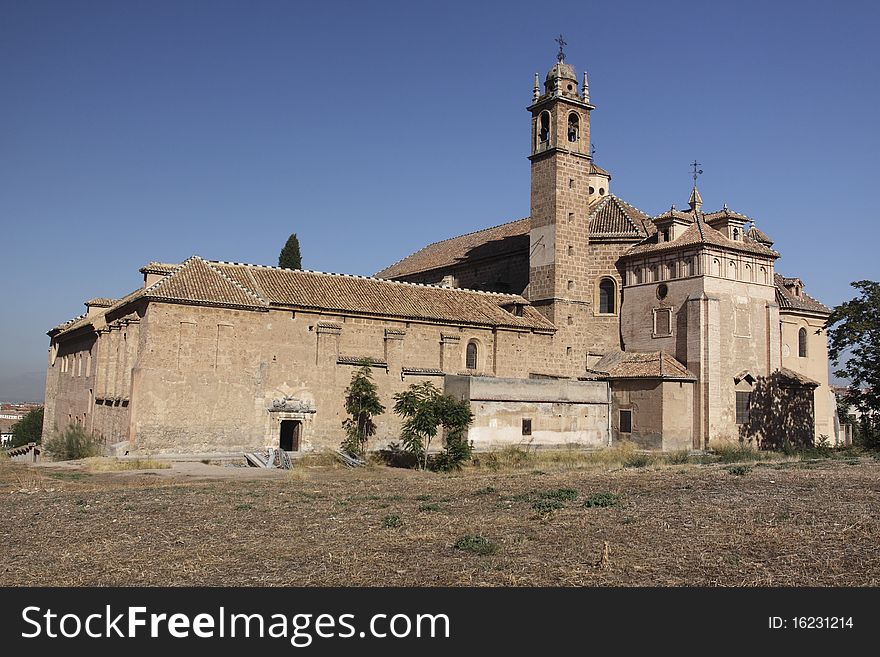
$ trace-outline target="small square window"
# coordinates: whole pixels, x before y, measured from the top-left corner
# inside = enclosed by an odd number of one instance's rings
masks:
[[[620,433],[632,433],[632,410],[619,410],[619,429]]]
[[[532,433],[532,418],[522,418],[522,436],[530,436]]]
[[[568,222],[571,223],[574,221],[574,214],[573,212],[569,212],[568,215]]]

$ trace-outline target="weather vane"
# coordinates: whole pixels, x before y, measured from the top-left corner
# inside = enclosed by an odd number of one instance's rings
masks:
[[[591,157],[595,157],[596,149],[595,143],[592,143],[591,146]]]
[[[699,175],[703,174],[703,170],[698,168],[702,165],[695,160],[691,165],[693,168],[693,178],[695,187]]]
[[[565,55],[563,48],[568,43],[564,39],[562,34],[560,33],[559,37],[553,40],[559,44],[559,52],[557,58],[560,63],[564,61]]]

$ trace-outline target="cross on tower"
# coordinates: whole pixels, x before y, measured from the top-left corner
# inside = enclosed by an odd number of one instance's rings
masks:
[[[560,33],[559,37],[553,40],[559,44],[559,52],[557,58],[560,63],[564,61],[565,55],[563,48],[568,43],[564,39],[562,34]]]
[[[693,168],[693,178],[695,187],[699,175],[703,174],[703,170],[698,168],[702,165],[695,160],[691,165]]]

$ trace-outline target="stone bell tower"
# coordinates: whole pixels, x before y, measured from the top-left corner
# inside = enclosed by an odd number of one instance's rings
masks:
[[[584,364],[580,358],[572,357],[572,348],[566,359],[567,327],[590,308],[592,293],[584,275],[589,248],[589,229],[587,222],[590,202],[594,200],[600,185],[603,196],[607,191],[607,184],[596,180],[590,145],[590,112],[595,108],[590,102],[586,72],[580,85],[573,67],[565,62],[561,39],[558,61],[546,75],[542,92],[536,73],[532,104],[528,107],[532,120],[530,156],[531,174],[529,277],[528,297],[531,303],[558,327],[556,341],[563,370],[582,371]]]

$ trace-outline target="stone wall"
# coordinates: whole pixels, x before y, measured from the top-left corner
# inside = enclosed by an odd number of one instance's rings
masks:
[[[146,452],[203,452],[234,451],[278,444],[281,419],[301,421],[301,450],[338,446],[342,438],[344,392],[361,357],[374,360],[373,378],[387,412],[375,419],[379,428],[371,447],[399,440],[400,421],[391,411],[394,394],[417,382],[430,381],[442,388],[444,374],[469,373],[508,377],[527,377],[549,344],[550,334],[274,310],[267,313],[169,304],[151,303],[145,318],[141,350],[133,373],[132,424],[133,447]],[[477,370],[466,370],[465,346],[472,341],[478,345]]]
[[[781,357],[782,366],[804,375],[820,384],[814,393],[814,401],[816,421],[815,428],[815,437],[818,441],[823,436],[827,436],[830,442],[834,445],[836,435],[834,427],[834,419],[836,411],[828,380],[828,356],[827,333],[824,327],[825,322],[824,318],[790,310],[780,311],[781,329]],[[799,357],[799,341],[798,334],[801,328],[805,329],[807,341],[807,353],[805,357]]]
[[[608,384],[604,381],[585,381],[447,376],[445,380],[445,393],[470,402],[475,418],[466,435],[476,449],[494,449],[505,445],[548,446],[572,445],[595,448],[609,446],[609,426],[610,398]]]

